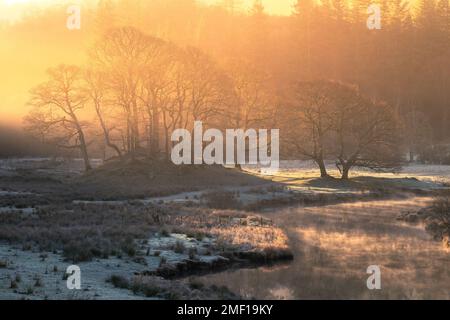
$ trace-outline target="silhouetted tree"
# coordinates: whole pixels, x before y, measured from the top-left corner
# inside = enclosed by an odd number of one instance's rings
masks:
[[[28,128],[33,132],[38,132],[46,138],[54,141],[58,147],[65,148],[76,148],[80,150],[87,171],[91,169],[84,130],[87,124],[80,119],[80,113],[85,107],[88,99],[82,87],[82,71],[76,66],[61,65],[48,70],[49,81],[43,83],[31,90],[31,97],[29,104],[34,108],[26,119]]]

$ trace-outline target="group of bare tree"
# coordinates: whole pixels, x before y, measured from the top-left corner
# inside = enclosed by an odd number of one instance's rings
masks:
[[[270,90],[270,79],[251,65],[235,59],[225,62],[226,68],[221,67],[207,55],[195,48],[182,49],[171,43],[146,35],[133,27],[111,29],[95,45],[89,53],[90,63],[87,67],[61,65],[48,71],[48,80],[31,90],[30,104],[32,109],[26,120],[28,129],[45,141],[51,142],[59,147],[78,149],[85,163],[86,170],[90,170],[89,153],[89,137],[92,131],[102,136],[104,143],[118,158],[142,156],[157,158],[164,156],[167,160],[172,146],[171,136],[173,131],[180,128],[193,130],[194,121],[202,121],[205,125],[223,129],[281,128],[284,156],[306,157],[315,161],[320,169],[322,177],[328,177],[325,160],[334,159],[343,179],[348,179],[351,168],[358,166],[379,170],[398,168],[400,161],[399,124],[392,108],[383,103],[377,103],[365,97],[354,87],[331,81],[302,82],[287,91],[283,96]],[[95,124],[84,120],[87,114],[95,114]]]
[[[270,15],[259,0],[255,0],[250,10],[242,10],[241,1],[218,1],[222,6],[205,6],[194,0],[137,1],[121,0],[102,0],[91,10],[83,13],[83,28],[75,33],[60,33],[61,9],[42,11],[42,15],[31,15],[15,25],[1,29],[2,35],[28,43],[35,41],[34,36],[43,42],[52,42],[66,55],[80,48],[81,38],[89,41],[113,27],[115,31],[107,33],[90,52],[91,64],[81,68],[82,87],[86,87],[86,69],[91,70],[91,82],[97,78],[100,82],[93,94],[96,104],[90,98],[84,109],[97,110],[102,128],[98,133],[106,137],[109,152],[125,155],[134,149],[151,153],[159,146],[163,153],[166,145],[165,132],[183,122],[191,125],[196,102],[184,89],[193,83],[192,78],[208,76],[221,85],[211,97],[221,101],[214,106],[215,122],[227,123],[229,127],[245,126],[246,120],[274,120],[273,112],[256,114],[265,107],[247,109],[256,103],[243,103],[239,95],[249,99],[256,96],[257,105],[280,105],[277,95],[281,89],[293,82],[331,79],[357,85],[361,92],[372,100],[385,101],[392,106],[395,118],[399,120],[405,134],[403,151],[410,154],[410,159],[433,163],[448,163],[450,159],[450,116],[448,83],[450,83],[450,0],[380,0],[382,19],[382,30],[369,30],[366,24],[368,6],[374,1],[366,0],[296,0],[291,15],[281,16]],[[126,33],[123,26],[131,26],[148,34],[139,36],[148,43],[142,45],[149,52],[154,51],[147,62],[143,52],[127,52],[127,43],[134,39],[118,35]],[[261,83],[268,88],[269,103],[257,101],[268,99],[259,95],[238,93]],[[37,130],[40,136],[50,137],[59,144],[67,144],[67,138],[56,137],[55,132],[63,130],[60,122],[59,129],[49,133],[46,125]],[[84,121],[80,124],[91,143],[93,126]],[[139,69],[139,73],[128,79],[122,75],[127,73],[126,68]],[[72,136],[70,145],[79,145],[78,134]],[[243,86],[238,83],[252,79],[253,85]],[[188,107],[180,113],[173,105]],[[208,65],[218,72],[214,74],[206,71]],[[33,119],[47,118],[35,112]],[[149,85],[164,88],[156,90],[148,90]],[[175,97],[173,90],[177,90],[178,104],[174,104]],[[235,57],[239,57],[238,68],[234,67]],[[127,62],[126,55],[138,58]],[[159,106],[149,102],[152,96]],[[192,59],[196,60],[202,69],[198,69]],[[71,117],[66,115],[65,127]],[[265,80],[270,75],[270,84]],[[183,85],[174,85],[177,81]],[[84,110],[75,111],[84,114]]]
[[[331,79],[357,85],[361,92],[372,99],[385,101],[391,105],[405,132],[405,146],[412,160],[435,163],[450,163],[450,114],[449,110],[450,94],[450,74],[450,0],[376,0],[381,10],[381,30],[371,30],[367,29],[368,8],[375,1],[367,0],[294,0],[291,15],[282,17],[269,15],[261,0],[254,0],[250,10],[242,10],[242,1],[221,1],[222,8],[204,8],[196,5],[190,0],[166,0],[167,6],[173,3],[172,11],[177,9],[184,18],[179,23],[185,22],[180,33],[178,23],[163,16],[160,20],[156,17],[150,21],[142,19],[139,24],[178,43],[192,43],[219,59],[225,59],[231,56],[244,56],[255,63],[257,69],[266,71],[276,79],[275,86],[300,81],[310,81],[322,79]],[[157,1],[149,1],[140,8],[148,7],[147,13],[158,9]]]
[[[181,48],[173,44],[148,35],[132,27],[110,29],[89,52],[89,65],[85,67],[61,65],[48,71],[48,81],[31,90],[30,103],[32,110],[26,119],[28,129],[43,139],[63,148],[79,148],[86,165],[86,170],[90,170],[87,131],[99,132],[103,137],[104,143],[118,157],[128,156],[169,157],[171,148],[171,135],[174,130],[182,128],[192,130],[195,121],[201,121],[206,125],[213,125],[220,128],[232,127],[245,129],[271,119],[266,76],[257,70],[252,69],[249,63],[240,60],[226,61],[228,73],[205,53],[193,47]],[[84,121],[94,110],[97,125]]]
[[[332,160],[345,180],[353,167],[360,166],[378,170],[396,170],[407,151],[413,161],[419,156],[423,160],[434,141],[446,138],[446,126],[442,127],[440,121],[446,123],[448,100],[445,84],[448,77],[448,47],[436,44],[440,59],[427,59],[429,34],[444,40],[450,35],[447,21],[450,11],[447,0],[421,0],[415,12],[407,1],[381,1],[383,13],[383,29],[372,32],[365,27],[366,11],[370,0],[324,1],[298,0],[291,17],[273,17],[265,14],[261,1],[256,1],[248,16],[239,12],[234,1],[227,2],[225,10],[200,8],[191,1],[168,1],[163,9],[155,2],[137,5],[123,1],[112,2],[104,0],[97,13],[103,13],[105,23],[99,25],[104,32],[88,52],[89,64],[81,67],[63,65],[49,70],[49,80],[32,90],[30,104],[34,108],[27,118],[28,128],[44,140],[61,147],[78,149],[89,169],[89,149],[94,137],[101,136],[105,147],[118,158],[144,156],[155,158],[168,157],[171,147],[171,133],[178,128],[193,130],[194,120],[218,128],[281,128],[282,156],[286,158],[309,158],[317,163],[323,177],[328,176],[326,162]],[[165,10],[182,15],[185,19],[172,21],[167,13],[140,21],[139,10],[149,13]],[[124,17],[119,12],[127,12],[126,23],[136,27],[120,26],[109,29],[110,24],[122,25]],[[86,121],[92,113],[96,121]],[[424,77],[430,85],[422,83]],[[325,81],[320,78],[340,80]],[[140,31],[147,30],[152,36]],[[353,83],[355,87],[342,83]]]

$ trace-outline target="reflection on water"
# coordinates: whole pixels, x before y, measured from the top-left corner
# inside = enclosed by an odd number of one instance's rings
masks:
[[[269,215],[287,231],[295,257],[294,261],[288,265],[229,271],[201,277],[202,281],[209,284],[224,285],[246,298],[275,299],[450,299],[450,252],[446,251],[439,243],[432,241],[422,226],[416,226],[397,221],[396,217],[401,213],[407,211],[416,211],[427,204],[431,199],[415,198],[406,200],[376,201],[335,205],[323,207],[297,208],[282,209]],[[369,275],[365,273],[369,265],[380,265],[382,274],[382,290],[371,291],[367,289],[366,282]]]

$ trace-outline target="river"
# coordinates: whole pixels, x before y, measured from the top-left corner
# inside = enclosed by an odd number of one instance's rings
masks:
[[[438,242],[433,241],[422,225],[414,225],[396,220],[400,213],[407,211],[414,212],[427,205],[432,199],[417,197],[407,199],[357,202],[317,207],[292,207],[265,213],[287,232],[295,258],[292,263],[260,268],[232,270],[200,277],[201,281],[207,284],[224,285],[245,298],[272,299],[450,299],[450,252]],[[367,268],[372,265],[378,265],[381,270],[381,290],[369,290],[367,286]]]

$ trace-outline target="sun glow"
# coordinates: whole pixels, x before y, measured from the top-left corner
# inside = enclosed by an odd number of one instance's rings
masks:
[[[268,14],[277,15],[288,15],[292,13],[293,7],[296,0],[262,0],[265,10]],[[254,2],[253,0],[242,0],[240,3],[243,10],[249,10]],[[217,4],[221,2],[220,0],[200,0],[209,5],[213,5]]]
[[[13,22],[19,19],[31,8],[46,6],[57,3],[57,1],[53,0],[0,0],[0,22],[4,21],[8,21]]]
[[[84,1],[86,0],[77,0],[73,1],[65,0],[0,0],[0,20],[13,21],[19,19],[31,8],[42,7],[46,7],[50,5],[61,5],[67,3],[71,4],[84,2],[91,5],[94,1],[92,0]],[[292,13],[295,0],[263,0],[263,4],[267,13],[275,15],[288,15]],[[249,10],[253,4],[253,0],[242,0],[241,5],[241,9],[245,11]],[[220,0],[199,0],[200,4],[202,2],[208,5],[215,5],[220,3]]]
[[[3,1],[6,5],[21,4],[30,2],[30,0],[3,0]]]
[[[39,5],[43,5],[54,4],[59,2],[63,2],[64,1],[50,0],[2,0],[1,2],[0,0],[0,4],[3,4],[7,6],[12,6],[28,4]]]
[[[27,4],[29,3],[42,4],[48,4],[60,2],[64,2],[60,0],[59,1],[57,0],[2,0],[0,3],[2,2],[7,5]]]

